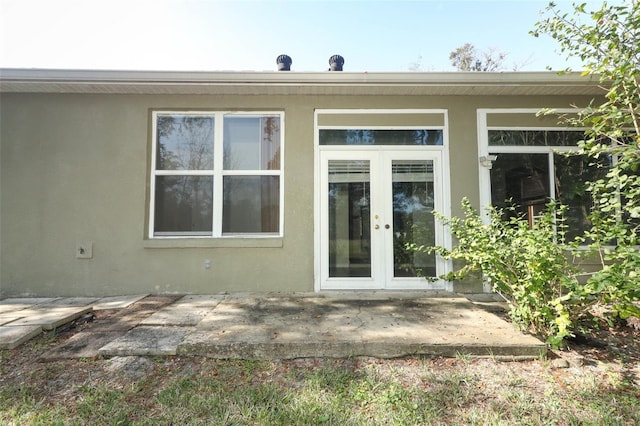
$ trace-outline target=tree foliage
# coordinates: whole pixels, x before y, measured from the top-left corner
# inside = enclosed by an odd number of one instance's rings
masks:
[[[640,3],[635,0],[621,5],[610,5],[605,2],[598,10],[588,12],[585,4],[573,4],[573,11],[564,13],[552,2],[546,9],[544,19],[537,23],[533,35],[547,34],[559,42],[560,50],[568,57],[578,57],[585,65],[582,77],[598,80],[604,95],[584,108],[577,108],[578,113],[562,117],[564,124],[587,130],[579,144],[580,154],[590,158],[592,168],[608,164],[604,179],[599,172],[587,185],[593,204],[590,215],[591,228],[573,243],[573,255],[594,257],[600,261],[600,269],[583,280],[567,259],[566,253],[571,247],[565,244],[566,226],[563,213],[567,207],[551,205],[532,228],[526,219],[515,214],[505,221],[501,210],[489,209],[490,223],[486,224],[467,201],[463,201],[464,218],[448,218],[435,213],[457,239],[457,246],[451,250],[441,247],[413,247],[417,250],[434,251],[445,258],[462,261],[465,266],[444,278],[459,279],[474,271],[480,271],[496,291],[504,296],[511,306],[510,314],[516,324],[546,339],[554,347],[575,332],[578,324],[596,304],[609,309],[609,319],[640,316],[640,225]],[[475,48],[468,44],[451,53],[452,63],[460,70],[483,70],[474,62]],[[546,109],[541,114],[554,112]]]
[[[466,43],[450,53],[449,58],[452,65],[459,71],[476,71],[487,72],[498,71],[503,68],[503,64],[507,54],[499,51],[494,47],[480,53],[472,43]]]
[[[593,101],[576,116],[563,118],[566,124],[587,129],[584,140],[580,143],[581,152],[596,161],[605,157],[610,158],[612,165],[605,178],[589,182],[588,187],[594,203],[591,215],[592,227],[581,242],[588,245],[590,252],[581,254],[595,254],[601,263],[601,269],[590,277],[583,290],[613,308],[613,314],[623,318],[630,315],[640,316],[640,309],[634,304],[640,297],[640,183],[640,2],[635,0],[619,5],[604,4],[596,11],[586,11],[586,4],[574,4],[572,12],[562,13],[553,2],[545,10],[546,18],[537,23],[532,35],[547,34],[558,42],[561,52],[569,58],[578,58],[586,65],[582,75],[586,78],[598,78],[603,90],[604,102]]]

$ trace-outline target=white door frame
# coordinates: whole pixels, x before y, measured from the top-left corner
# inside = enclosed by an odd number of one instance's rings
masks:
[[[436,193],[439,193],[440,206],[438,211],[447,217],[451,217],[451,195],[449,157],[449,125],[448,110],[444,109],[315,109],[314,114],[314,252],[314,290],[318,292],[326,289],[322,285],[321,270],[321,257],[323,253],[321,245],[321,206],[321,180],[320,152],[327,150],[336,152],[341,151],[377,151],[387,149],[396,151],[417,152],[431,152],[438,153],[438,162],[433,164],[439,170],[438,177],[438,182],[434,182]],[[319,129],[369,129],[442,129],[443,137],[443,144],[436,146],[338,146],[321,146],[319,142]],[[402,121],[404,115],[414,114],[440,118],[435,120],[429,118],[423,123],[407,125],[389,126],[358,124],[347,126],[341,124],[335,125],[320,124],[319,116],[353,116],[360,123],[359,117],[374,116],[381,114],[388,117],[399,117],[398,122]],[[451,235],[444,227],[438,224],[438,233],[436,243],[450,249],[452,245]],[[436,282],[428,282],[427,288],[453,291],[453,282],[441,280]],[[452,262],[438,258],[439,268],[438,273],[445,274],[453,270]]]

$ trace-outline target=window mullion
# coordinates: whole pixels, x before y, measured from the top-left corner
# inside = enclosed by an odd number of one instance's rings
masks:
[[[549,171],[548,175],[549,183],[549,195],[550,201],[559,202],[559,200],[556,200],[556,171],[554,158],[556,154],[551,151],[548,155],[548,165]],[[554,220],[553,224],[554,240],[555,242],[557,239],[557,219],[556,212],[554,209],[553,214]]]
[[[155,176],[212,176],[212,170],[183,170],[179,169],[177,170],[155,170],[154,173]]]
[[[224,113],[218,112],[215,117],[214,152],[213,206],[213,223],[212,229],[213,237],[221,237],[222,233],[223,196],[223,173],[224,151],[224,125],[223,121]]]
[[[222,175],[229,176],[279,176],[282,174],[280,170],[225,170]]]
[[[555,168],[554,153],[550,151],[548,155],[548,159],[549,177],[548,175],[549,183],[549,195],[551,200],[556,200],[556,175]]]

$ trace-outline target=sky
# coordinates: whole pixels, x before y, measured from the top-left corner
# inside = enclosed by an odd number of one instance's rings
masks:
[[[415,0],[411,1],[369,0],[254,0],[0,0],[0,68],[37,68],[193,71],[276,71],[276,57],[283,53],[293,57],[292,71],[327,71],[329,56],[340,54],[345,58],[344,71],[365,72],[402,72],[418,68],[423,71],[455,71],[448,60],[450,52],[468,42],[481,51],[493,49],[507,54],[504,64],[505,70],[535,71],[581,67],[577,61],[570,62],[556,53],[557,43],[548,36],[537,38],[529,35],[549,1],[542,0],[460,1]],[[571,11],[571,1],[555,0],[561,9]]]

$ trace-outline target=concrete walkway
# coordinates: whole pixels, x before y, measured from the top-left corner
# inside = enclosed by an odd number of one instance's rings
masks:
[[[103,319],[96,313],[97,318],[43,357],[51,359],[101,356],[106,357],[133,355],[156,356],[176,355],[250,359],[278,359],[308,357],[335,357],[368,356],[383,358],[410,356],[490,356],[502,359],[525,359],[538,358],[546,352],[546,346],[534,337],[522,334],[510,324],[465,298],[446,293],[444,297],[425,297],[425,293],[355,293],[191,295],[187,296],[155,296],[124,298],[114,312]],[[12,348],[42,331],[60,327],[63,315],[69,321],[105,307],[106,300],[58,299],[5,299],[0,302],[0,348]],[[19,327],[40,327],[37,332],[23,329],[25,337],[10,344],[6,336],[16,336]]]

